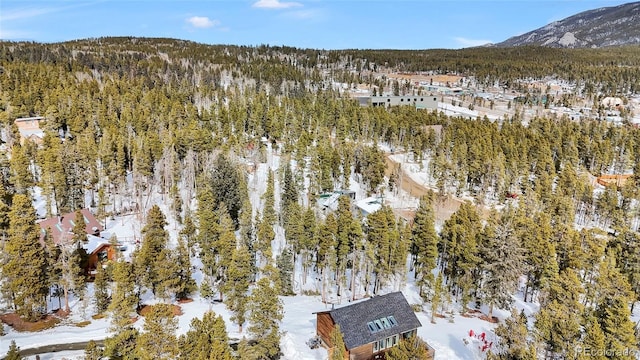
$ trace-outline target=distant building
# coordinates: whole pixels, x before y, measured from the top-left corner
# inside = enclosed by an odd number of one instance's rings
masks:
[[[324,311],[315,313],[317,317],[316,333],[328,347],[333,348],[331,340],[331,331],[339,324],[345,345],[344,358],[351,360],[364,360],[383,359],[386,351],[390,348],[398,345],[401,341],[417,334],[417,328],[422,326],[413,310],[401,292],[396,292],[374,297],[364,301],[328,311]],[[430,349],[431,357],[433,359],[433,349]],[[340,349],[333,349],[330,351],[340,351]]]
[[[356,202],[356,207],[360,210],[361,214],[365,217],[374,212],[378,211],[382,207],[383,203],[383,199],[379,197],[369,197]]]
[[[438,105],[437,97],[430,95],[407,95],[403,96],[372,96],[358,97],[358,100],[361,106],[386,107],[386,108],[394,106],[413,106],[419,109],[426,109],[433,110],[437,109]]]
[[[621,98],[617,97],[606,97],[601,100],[601,105],[604,107],[612,108],[616,108],[624,104]]]
[[[596,179],[597,183],[603,186],[613,186],[620,187],[624,186],[626,182],[629,178],[633,176],[633,174],[603,174]]]
[[[32,141],[37,144],[41,144],[44,137],[44,131],[39,127],[39,123],[46,118],[38,116],[39,117],[34,117],[16,118],[15,123],[18,128],[20,135],[20,144],[23,145],[25,141]]]
[[[346,196],[350,197],[352,201],[355,200],[356,195],[355,191],[349,190],[336,190],[331,193],[326,193],[319,195],[318,204],[322,210],[330,209],[335,210],[337,209],[338,199],[342,196]]]

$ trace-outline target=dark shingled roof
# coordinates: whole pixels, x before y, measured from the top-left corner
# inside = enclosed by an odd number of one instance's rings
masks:
[[[365,301],[329,311],[330,315],[336,324],[340,325],[344,340],[347,349],[351,349],[398,334],[412,330],[422,326],[411,307],[401,292],[395,292],[386,295],[376,296]],[[367,323],[387,316],[394,316],[398,324],[387,329],[372,333],[369,329]]]

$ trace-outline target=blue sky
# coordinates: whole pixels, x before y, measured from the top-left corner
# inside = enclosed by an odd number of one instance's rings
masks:
[[[116,36],[170,37],[210,44],[261,45],[284,45],[302,48],[331,49],[359,48],[364,49],[409,49],[460,48],[502,41],[580,12],[601,7],[619,5],[627,1],[551,0],[325,0],[110,0],[87,1],[67,0],[0,0],[0,39],[45,42],[55,42],[92,37]]]

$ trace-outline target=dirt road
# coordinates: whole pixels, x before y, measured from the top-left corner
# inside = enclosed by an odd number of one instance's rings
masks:
[[[397,168],[402,181],[398,181],[398,185],[405,191],[414,197],[419,198],[426,194],[429,191],[434,191],[415,181],[399,166],[400,164],[391,159],[389,154],[385,157],[386,165],[385,175],[388,176]],[[436,226],[442,225],[445,220],[449,219],[454,212],[457,210],[464,201],[455,197],[449,195],[443,199],[439,199],[434,203],[435,219]],[[411,212],[403,209],[401,210],[403,217],[413,218],[415,211]]]

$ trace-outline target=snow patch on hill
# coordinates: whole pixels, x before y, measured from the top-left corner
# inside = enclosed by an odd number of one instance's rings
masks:
[[[566,32],[558,41],[559,44],[565,46],[571,46],[576,45],[578,40],[577,39],[574,34],[570,32]]]

